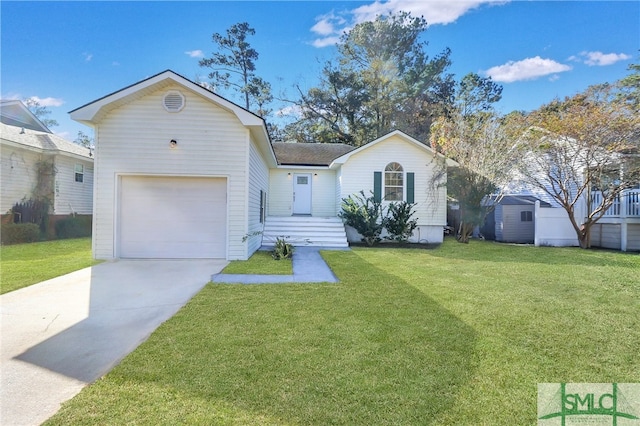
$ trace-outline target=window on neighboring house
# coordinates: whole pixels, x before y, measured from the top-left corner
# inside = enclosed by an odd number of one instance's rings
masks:
[[[403,169],[399,163],[393,162],[387,165],[385,169],[385,177],[384,200],[389,201],[403,201],[404,178]]]
[[[521,211],[521,221],[524,222],[532,222],[533,220],[533,212],[529,211]]]
[[[77,182],[82,183],[84,179],[84,165],[80,164],[75,164],[75,182]]]

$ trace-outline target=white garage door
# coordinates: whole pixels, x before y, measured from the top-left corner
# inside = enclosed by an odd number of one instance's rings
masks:
[[[226,258],[226,179],[219,178],[122,176],[120,189],[120,233],[119,254],[121,258]]]

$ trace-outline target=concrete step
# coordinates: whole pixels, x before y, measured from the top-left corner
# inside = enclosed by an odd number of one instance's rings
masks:
[[[273,246],[278,238],[283,238],[288,242],[296,246],[342,247],[348,247],[346,232],[343,224],[340,218],[334,217],[325,218],[321,217],[299,216],[293,216],[289,217],[269,217],[266,219],[263,233],[263,246]]]

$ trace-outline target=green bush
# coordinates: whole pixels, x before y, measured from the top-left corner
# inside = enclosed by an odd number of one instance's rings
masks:
[[[7,224],[2,224],[0,232],[1,234],[1,243],[4,245],[35,242],[40,240],[40,227],[34,223],[11,223]]]
[[[373,194],[369,197],[365,197],[364,191],[360,191],[360,195],[355,194],[342,199],[342,211],[338,214],[344,221],[346,225],[353,227],[363,238],[362,239],[368,246],[372,246],[381,240],[380,235],[383,229],[381,202],[376,200]]]
[[[91,236],[91,220],[86,218],[72,216],[64,219],[58,220],[55,224],[56,237],[60,239],[75,238],[79,238]]]
[[[291,244],[286,242],[285,238],[277,238],[276,241],[273,252],[272,251],[272,256],[275,260],[279,260],[291,258],[293,256],[294,248]]]
[[[383,226],[385,227],[389,234],[385,239],[394,240],[400,242],[405,242],[410,238],[417,226],[417,219],[411,219],[415,212],[413,211],[414,204],[403,201],[399,203],[390,203],[388,207],[387,214],[383,220]]]

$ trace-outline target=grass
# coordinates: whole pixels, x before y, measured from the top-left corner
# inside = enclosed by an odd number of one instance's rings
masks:
[[[640,255],[563,248],[523,247],[475,241],[466,246],[449,240],[435,251],[380,248],[322,253],[342,282],[338,284],[270,285],[209,285],[105,377],[84,389],[45,424],[52,425],[89,424],[324,425],[414,425],[515,425],[536,424],[537,384],[545,382],[640,382],[640,278]]]
[[[49,279],[99,263],[92,259],[91,250],[91,238],[80,238],[4,246],[0,246],[1,272],[0,270],[1,280],[0,295],[12,291]]]
[[[258,274],[281,275],[292,275],[292,263],[291,259],[284,259],[276,261],[272,257],[271,252],[267,251],[257,251],[246,261],[231,261],[221,273],[228,274]]]

